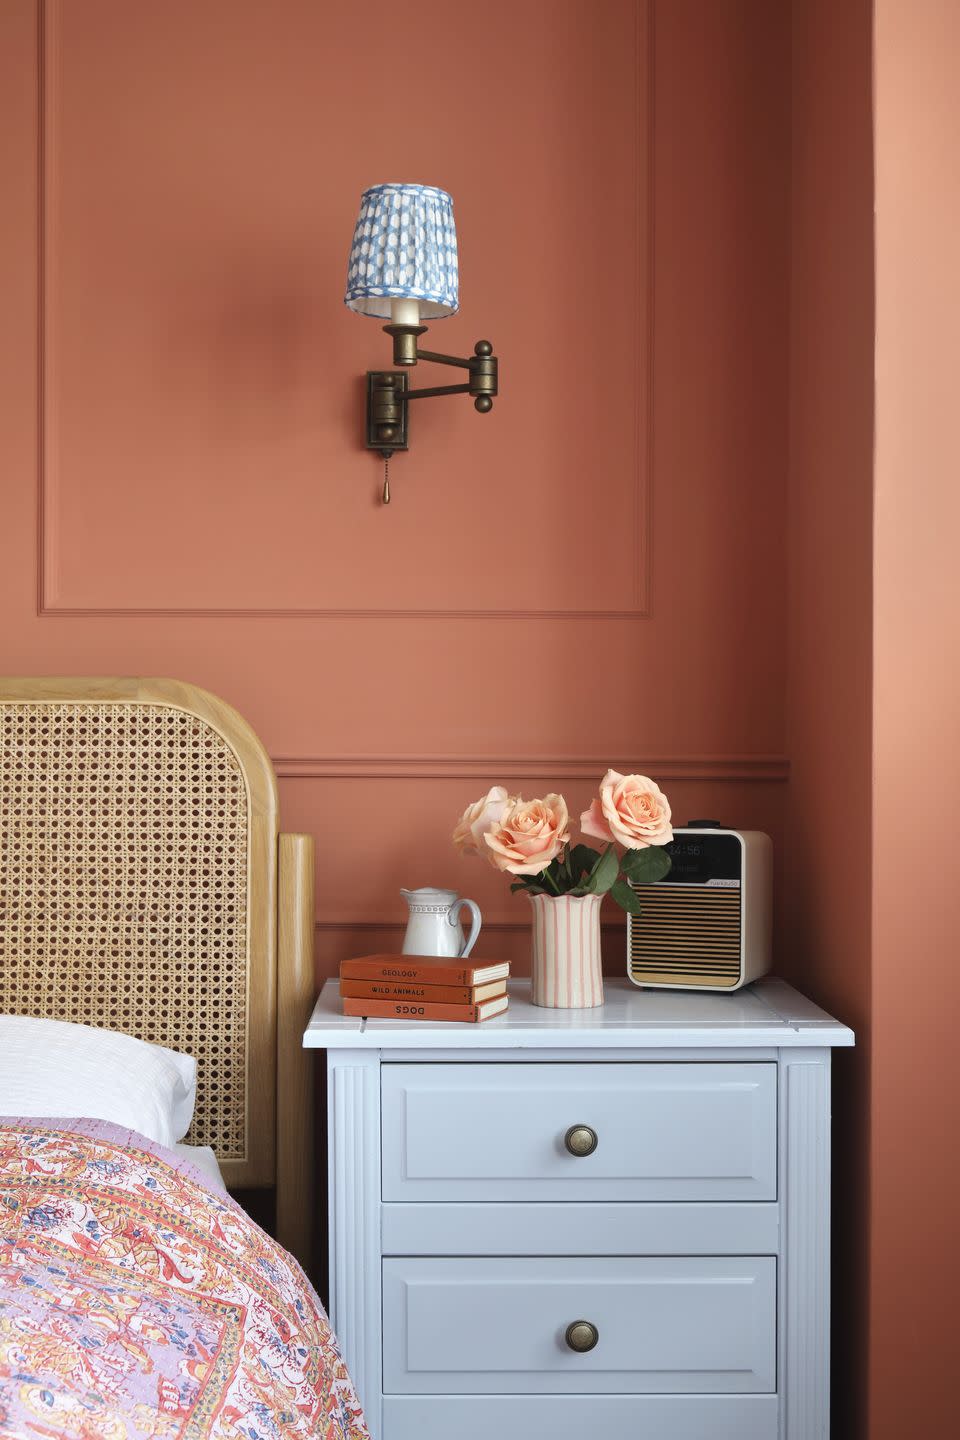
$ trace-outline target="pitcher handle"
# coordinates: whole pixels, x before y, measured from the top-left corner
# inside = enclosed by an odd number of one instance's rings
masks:
[[[465,898],[458,898],[450,908],[447,917],[448,921],[451,925],[460,926],[460,913],[463,908],[467,908],[471,915],[471,930],[459,953],[459,958],[467,958],[470,954],[480,933],[481,925],[481,913],[478,905],[473,900]]]

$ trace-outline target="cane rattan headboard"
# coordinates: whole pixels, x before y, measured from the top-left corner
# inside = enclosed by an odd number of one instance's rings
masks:
[[[306,837],[278,837],[276,784],[269,758],[251,728],[226,704],[189,685],[159,679],[0,679],[0,1012],[43,1015],[123,1030],[198,1057],[198,1105],[188,1142],[212,1145],[231,1188],[276,1185],[280,1238],[303,1254],[309,1167],[309,1080],[299,1045],[312,997],[312,846]],[[278,926],[278,892],[285,898]]]

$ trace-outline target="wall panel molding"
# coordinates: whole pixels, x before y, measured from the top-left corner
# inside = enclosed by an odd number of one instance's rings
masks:
[[[545,779],[553,781],[598,780],[610,766],[610,759],[581,756],[514,756],[458,755],[438,757],[372,754],[335,756],[273,757],[275,771],[280,780],[341,780],[374,779],[433,780]],[[785,783],[790,775],[788,758],[778,755],[698,755],[636,758],[613,762],[624,773],[651,773],[661,781],[764,782]]]
[[[38,339],[40,376],[37,495],[37,614],[42,618],[187,619],[482,620],[623,620],[651,616],[653,405],[652,369],[654,306],[654,0],[638,0],[636,8],[636,176],[637,263],[634,294],[636,346],[635,473],[632,514],[624,530],[633,548],[632,595],[626,608],[373,608],[157,605],[143,606],[75,604],[64,594],[59,563],[64,541],[58,508],[62,479],[58,462],[57,431],[56,253],[59,240],[57,209],[58,150],[57,145],[57,79],[61,61],[58,22],[63,0],[37,0],[39,72],[38,83],[39,185],[38,216],[39,276]]]
[[[48,505],[50,478],[48,443],[51,428],[55,423],[53,399],[49,385],[49,366],[48,321],[52,306],[50,302],[50,277],[47,262],[49,233],[55,228],[49,209],[56,189],[50,182],[50,118],[51,68],[55,59],[49,47],[47,0],[37,0],[37,274],[37,545],[36,578],[37,612],[40,617],[53,608],[56,598],[55,577],[58,561],[56,526]]]

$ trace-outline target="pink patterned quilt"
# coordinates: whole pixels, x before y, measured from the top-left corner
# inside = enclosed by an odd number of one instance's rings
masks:
[[[295,1261],[251,1221],[232,1199],[209,1188],[194,1166],[136,1134],[97,1121],[0,1119],[0,1437],[4,1440],[208,1440],[368,1440],[359,1404],[320,1302]]]

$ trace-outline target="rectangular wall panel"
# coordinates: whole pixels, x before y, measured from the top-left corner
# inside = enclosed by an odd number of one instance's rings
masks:
[[[394,153],[400,107],[395,84],[358,82],[356,16],[349,5],[178,0],[136,7],[118,0],[48,1],[42,38],[44,446],[42,525],[43,606],[53,612],[460,613],[639,612],[646,602],[648,407],[649,58],[645,6],[617,0],[586,9],[576,0],[555,0],[546,31],[539,4],[511,7],[508,46],[498,25],[475,26],[452,64],[434,64],[416,103],[438,118]],[[416,404],[411,420],[411,453],[394,458],[393,507],[378,506],[379,461],[360,446],[362,372],[389,364],[389,340],[342,305],[343,278],[360,190],[384,175],[441,183],[453,193],[460,236],[463,313],[432,328],[424,346],[466,353],[488,331],[503,357],[503,399],[480,418],[465,396]],[[372,0],[363,7],[363,75],[418,75],[426,36],[442,48],[451,17],[445,0],[419,2],[416,26],[397,25],[394,5]],[[571,348],[588,360],[563,404]],[[588,503],[587,475],[604,473],[603,503]]]

